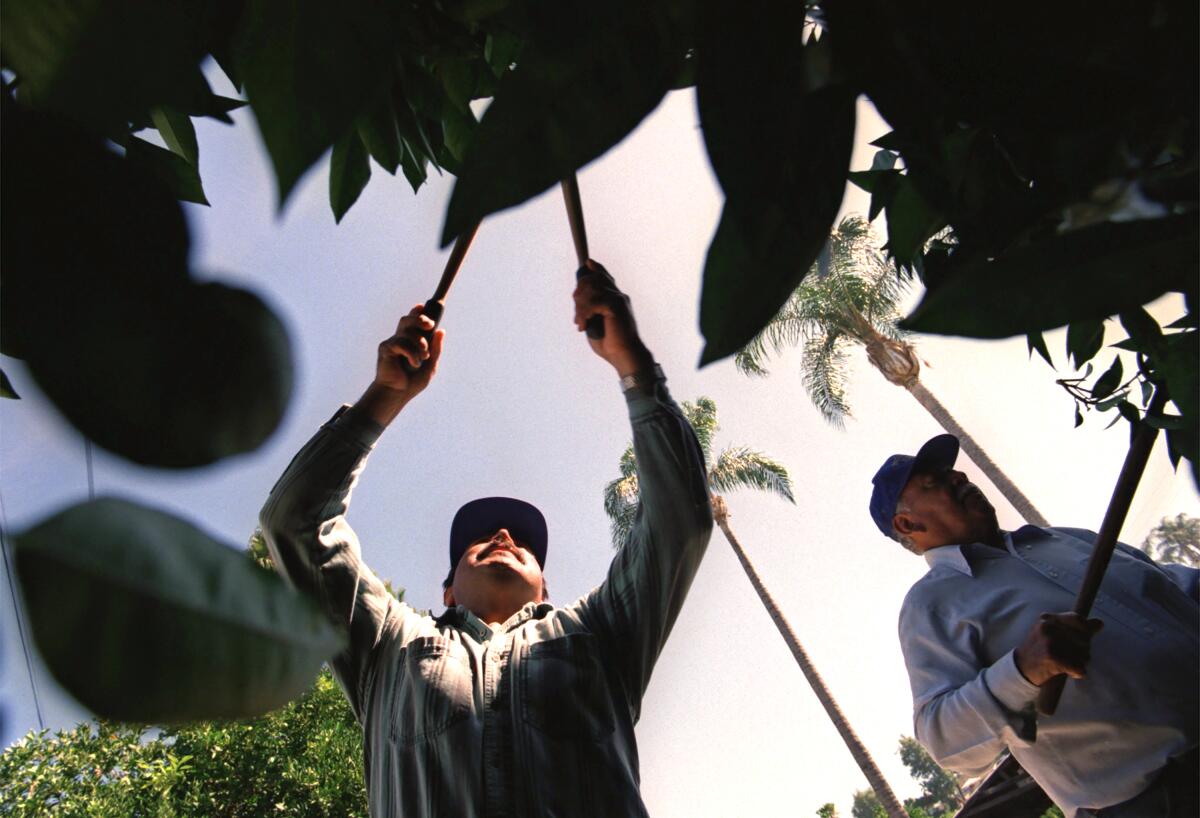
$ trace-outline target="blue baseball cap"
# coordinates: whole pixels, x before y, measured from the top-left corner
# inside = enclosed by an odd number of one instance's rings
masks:
[[[548,535],[545,518],[537,508],[528,502],[508,497],[485,497],[465,503],[456,513],[451,526],[449,550],[451,568],[455,567],[469,546],[482,538],[490,536],[502,528],[507,529],[513,538],[529,548],[540,566],[544,569],[547,551]]]
[[[956,461],[959,450],[959,440],[952,434],[942,434],[929,439],[914,456],[896,454],[889,457],[880,468],[872,479],[874,486],[870,502],[870,514],[880,531],[890,538],[898,540],[892,523],[899,498],[913,471],[921,467],[949,468]]]

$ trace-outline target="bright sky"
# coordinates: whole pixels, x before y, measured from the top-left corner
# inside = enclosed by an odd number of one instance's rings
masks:
[[[855,416],[841,432],[824,423],[803,392],[795,353],[779,358],[767,379],[747,380],[727,361],[699,370],[698,300],[703,259],[723,201],[705,156],[693,94],[676,91],[625,141],[579,174],[591,250],[631,296],[642,335],[663,366],[676,399],[714,398],[723,424],[716,445],[746,444],[774,456],[792,470],[797,504],[741,491],[728,497],[733,526],[850,720],[901,798],[918,793],[896,753],[898,737],[911,733],[911,700],[895,629],[900,601],[926,566],[877,532],[866,511],[872,474],[887,455],[914,450],[940,429],[908,394],[886,382],[854,351],[849,396]],[[571,322],[574,255],[558,189],[485,221],[447,302],[446,349],[437,381],[386,432],[356,492],[350,516],[375,571],[405,587],[414,606],[439,608],[449,521],[459,504],[477,496],[512,493],[543,509],[551,527],[547,573],[556,601],[570,601],[599,581],[612,554],[600,494],[631,434],[614,373],[591,353]],[[361,199],[337,227],[327,205],[327,161],[310,173],[279,217],[269,165],[249,112],[242,110],[234,128],[198,121],[203,182],[213,208],[186,206],[193,232],[193,270],[260,292],[291,331],[298,375],[296,391],[283,426],[260,451],[189,473],[138,469],[99,451],[95,459],[95,490],[170,509],[236,546],[244,545],[268,490],[296,450],[341,403],[354,401],[372,378],[374,350],[402,313],[431,293],[445,260],[436,243],[452,178],[436,178],[418,194],[377,168]],[[867,787],[718,531],[650,685],[638,731],[644,798],[655,816],[810,816],[828,800],[848,816],[852,791]],[[1107,417],[1072,429],[1072,404],[1041,360],[1028,361],[1023,338],[1000,343],[918,336],[923,380],[1054,523],[1098,528],[1127,446],[1126,425],[1103,432]],[[43,399],[18,361],[2,360],[23,401],[0,401],[0,485],[7,530],[20,530],[87,493],[83,442]],[[1123,540],[1136,544],[1163,515],[1200,512],[1200,501],[1186,472],[1174,475],[1160,443],[1124,528]],[[4,746],[38,724],[6,583],[0,603],[4,650],[0,674]],[[34,674],[47,727],[63,728],[86,716],[37,664]],[[885,126],[864,102],[853,166],[867,168]],[[995,491],[983,483],[1008,528],[1020,524]],[[866,212],[866,196],[852,187],[843,211]],[[1159,306],[1168,321],[1182,313],[1181,303]],[[1047,337],[1061,361],[1063,332]],[[1109,343],[1125,336],[1110,327]]]

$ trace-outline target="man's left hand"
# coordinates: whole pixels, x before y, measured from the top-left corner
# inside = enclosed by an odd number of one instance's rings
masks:
[[[588,271],[579,277],[573,295],[575,306],[574,320],[578,331],[585,331],[588,320],[594,316],[601,316],[604,323],[604,337],[596,339],[588,337],[589,343],[594,352],[613,366],[621,377],[647,371],[653,367],[653,357],[639,337],[628,296],[618,289],[612,276],[599,264],[589,259],[586,263]]]

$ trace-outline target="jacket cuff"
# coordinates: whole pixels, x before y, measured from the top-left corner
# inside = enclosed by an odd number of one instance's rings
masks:
[[[666,378],[662,375],[661,370],[656,367],[656,373],[653,379],[623,391],[630,419],[638,420],[647,416],[658,410],[665,404],[671,405],[672,401],[666,386]]]
[[[985,685],[995,698],[1009,710],[1014,713],[1022,711],[1027,705],[1035,700],[1039,691],[1039,687],[1030,682],[1022,675],[1015,662],[1015,651],[1011,650],[984,671],[983,676]]]
[[[371,450],[383,432],[383,427],[362,412],[350,405],[344,403],[324,426],[332,430],[365,450]]]

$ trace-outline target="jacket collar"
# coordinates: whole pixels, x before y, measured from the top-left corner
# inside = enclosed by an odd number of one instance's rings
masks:
[[[531,619],[542,618],[554,608],[550,603],[529,602],[496,629],[484,622],[470,610],[461,605],[448,609],[434,621],[440,626],[452,626],[468,632],[478,641],[488,641],[496,631],[507,632],[515,629]]]

